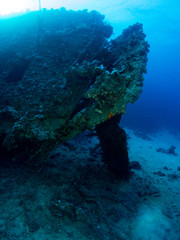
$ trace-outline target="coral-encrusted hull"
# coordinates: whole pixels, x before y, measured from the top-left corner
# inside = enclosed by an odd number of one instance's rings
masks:
[[[0,65],[0,133],[1,155],[16,159],[20,159],[30,164],[39,166],[45,161],[54,147],[58,144],[68,140],[87,129],[93,129],[97,125],[119,114],[126,113],[126,104],[136,102],[141,92],[143,83],[143,75],[146,71],[147,56],[149,45],[145,40],[142,25],[137,23],[123,31],[122,35],[112,41],[106,40],[112,35],[112,27],[103,21],[104,17],[95,11],[90,12],[84,11],[61,11],[46,11],[42,13],[39,28],[36,21],[38,13],[30,13],[20,17],[14,23],[13,19],[8,21],[9,33],[1,28],[0,37],[1,44],[0,61],[5,63]]]

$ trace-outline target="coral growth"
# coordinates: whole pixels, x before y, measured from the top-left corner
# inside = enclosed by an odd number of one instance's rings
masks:
[[[84,11],[67,11],[63,9],[54,11],[41,11],[41,24],[39,28],[37,18],[39,12],[29,13],[15,19],[3,20],[0,32],[0,105],[0,135],[1,155],[18,160],[26,161],[28,164],[41,165],[47,158],[52,149],[58,144],[72,138],[87,129],[91,129],[116,115],[125,113],[127,103],[134,103],[138,98],[142,90],[143,80],[143,75],[146,71],[147,55],[149,46],[145,39],[142,24],[136,24],[127,28],[121,35],[112,41],[107,41],[112,33],[112,27],[104,21],[104,16],[95,11],[90,12]],[[20,73],[19,77],[15,77],[14,73],[18,68]],[[4,55],[8,64],[4,64]]]

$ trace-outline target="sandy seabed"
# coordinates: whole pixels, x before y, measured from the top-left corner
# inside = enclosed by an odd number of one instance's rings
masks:
[[[7,240],[124,240],[180,240],[180,138],[165,131],[150,136],[127,129],[128,138],[129,157],[133,168],[133,173],[129,181],[121,181],[114,177],[108,170],[101,161],[102,154],[98,140],[95,136],[87,132],[68,142],[60,146],[53,152],[44,168],[39,172],[33,173],[21,166],[1,166],[0,171],[0,240]],[[176,150],[177,155],[167,154],[160,152],[156,152],[158,148],[168,149],[172,145],[176,146]]]

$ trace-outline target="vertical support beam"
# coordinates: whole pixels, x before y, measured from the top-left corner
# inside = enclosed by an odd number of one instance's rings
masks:
[[[121,118],[121,115],[113,117],[109,120],[96,126],[96,130],[103,152],[103,160],[108,166],[112,171],[113,173],[119,177],[124,179],[128,179],[130,174],[129,160],[128,156],[127,145],[127,140],[125,131],[118,126],[119,122]]]

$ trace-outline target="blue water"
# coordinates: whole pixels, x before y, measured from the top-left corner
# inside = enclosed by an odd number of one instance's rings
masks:
[[[124,115],[122,123],[126,126],[133,127],[137,128],[144,131],[154,131],[158,130],[167,129],[174,132],[180,131],[180,67],[179,69],[180,57],[179,55],[180,51],[180,46],[160,46],[157,44],[151,47],[151,52],[149,55],[149,59],[147,69],[147,73],[145,77],[144,85],[142,94],[139,99],[135,104],[128,106],[126,115]]]

